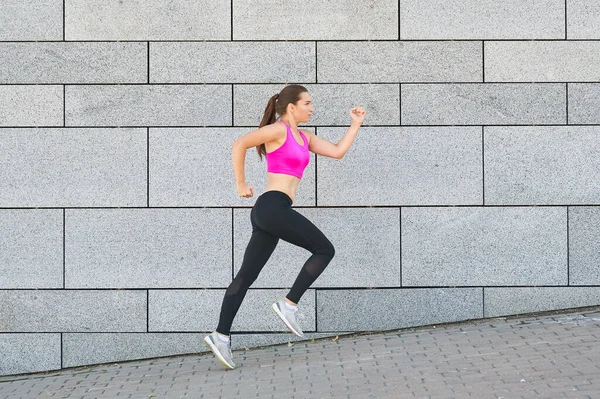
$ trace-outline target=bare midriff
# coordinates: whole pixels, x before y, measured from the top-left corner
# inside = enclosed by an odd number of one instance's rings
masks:
[[[267,173],[267,183],[265,191],[280,191],[285,193],[291,198],[292,202],[294,201],[296,189],[300,180],[300,179],[294,176],[283,174]]]

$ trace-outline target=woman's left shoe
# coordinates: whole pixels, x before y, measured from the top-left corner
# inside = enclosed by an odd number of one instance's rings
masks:
[[[296,316],[297,310],[290,310],[286,305],[284,300],[281,300],[272,304],[272,308],[276,313],[283,321],[291,332],[299,337],[303,337],[304,335],[296,320]]]

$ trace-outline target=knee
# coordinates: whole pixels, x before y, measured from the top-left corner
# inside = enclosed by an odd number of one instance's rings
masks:
[[[318,254],[326,256],[331,259],[334,257],[335,253],[335,249],[333,245],[330,241],[327,240],[316,252]]]

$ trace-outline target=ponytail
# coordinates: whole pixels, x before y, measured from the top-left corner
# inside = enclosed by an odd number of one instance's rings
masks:
[[[276,119],[276,102],[280,94],[276,94],[270,98],[265,110],[263,117],[259,125],[259,129],[263,127],[270,124],[275,123]],[[266,147],[264,143],[257,146],[256,147],[259,156],[261,160],[266,153]]]

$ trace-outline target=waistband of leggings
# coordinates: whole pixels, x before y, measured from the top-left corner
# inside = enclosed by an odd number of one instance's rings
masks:
[[[291,206],[293,202],[291,198],[286,193],[279,191],[275,190],[271,190],[263,193],[259,198],[263,197],[266,198],[280,198],[285,200]]]

